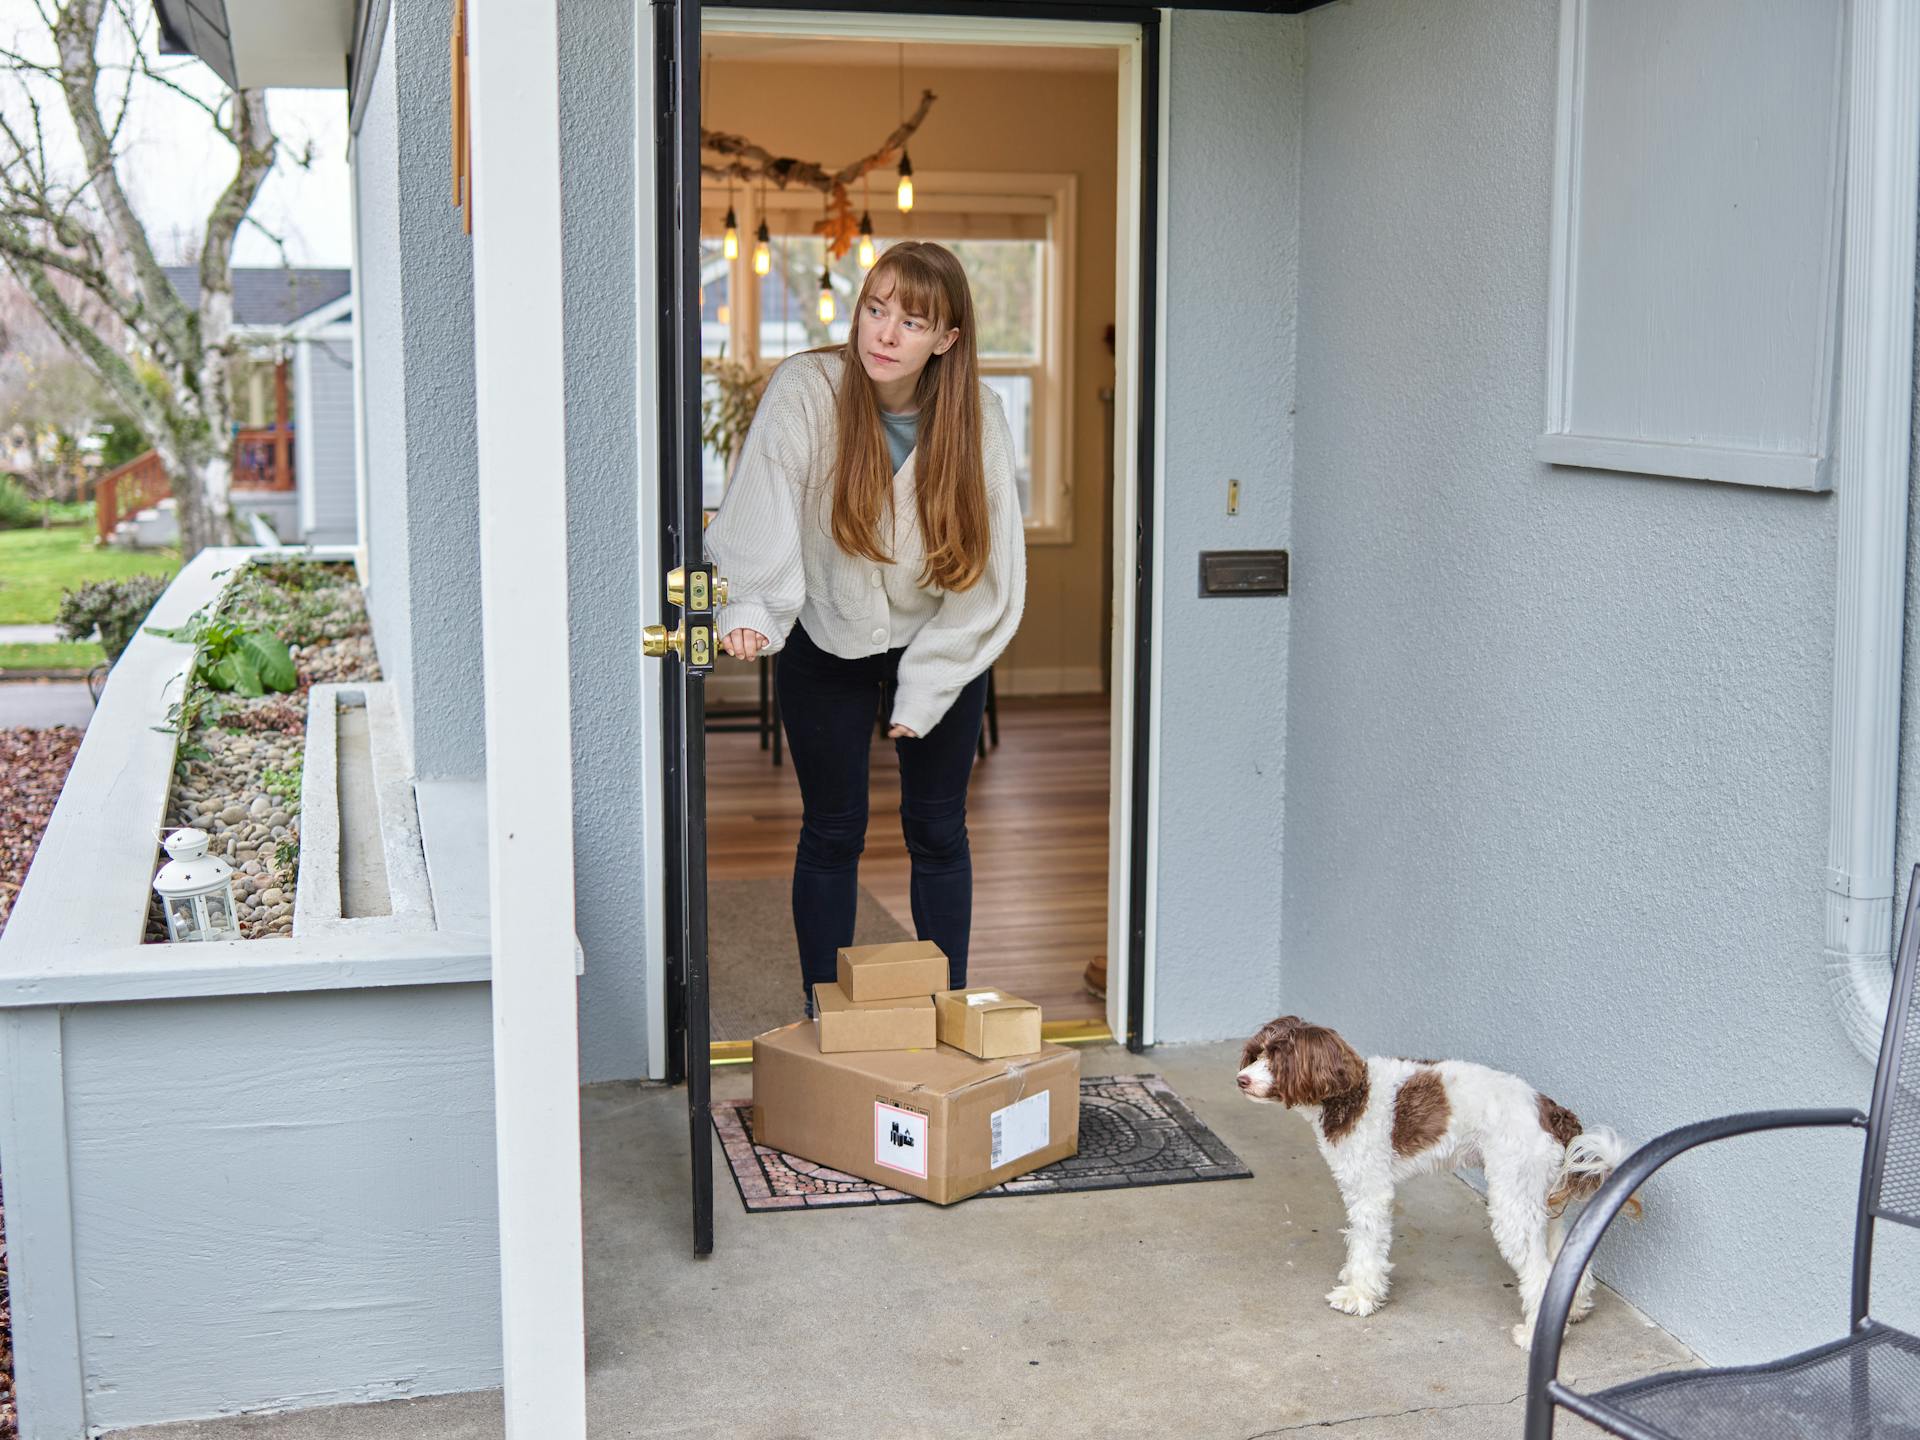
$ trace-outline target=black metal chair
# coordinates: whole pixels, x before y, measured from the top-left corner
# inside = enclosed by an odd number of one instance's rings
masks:
[[[1627,1440],[1795,1440],[1805,1437],[1883,1440],[1920,1435],[1920,1339],[1869,1318],[1873,1227],[1880,1218],[1920,1228],[1920,1063],[1908,1066],[1905,1050],[1915,1035],[1915,951],[1920,948],[1920,865],[1916,865],[1909,893],[1869,1116],[1848,1108],[1753,1112],[1700,1122],[1665,1134],[1635,1152],[1599,1190],[1570,1230],[1548,1281],[1531,1347],[1525,1440],[1551,1440],[1557,1406]],[[1814,1126],[1865,1128],[1866,1134],[1852,1268],[1852,1326],[1845,1338],[1767,1364],[1663,1373],[1584,1395],[1557,1379],[1565,1326],[1579,1280],[1608,1225],[1634,1191],[1671,1159],[1699,1145],[1737,1135]]]

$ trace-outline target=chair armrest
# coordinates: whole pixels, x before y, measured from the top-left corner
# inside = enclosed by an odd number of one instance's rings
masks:
[[[1551,1434],[1552,1394],[1567,1320],[1579,1280],[1609,1225],[1634,1192],[1669,1161],[1694,1147],[1731,1137],[1770,1130],[1840,1126],[1865,1129],[1868,1117],[1854,1109],[1826,1108],[1749,1112],[1698,1122],[1669,1131],[1643,1145],[1624,1161],[1594,1195],[1570,1229],[1551,1272],[1541,1302],[1529,1357],[1526,1440],[1546,1440]]]

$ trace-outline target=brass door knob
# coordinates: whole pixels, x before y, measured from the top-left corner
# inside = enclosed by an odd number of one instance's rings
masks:
[[[677,626],[671,631],[660,625],[650,625],[643,628],[643,654],[649,658],[663,658],[670,652],[682,656],[685,638],[683,626]]]

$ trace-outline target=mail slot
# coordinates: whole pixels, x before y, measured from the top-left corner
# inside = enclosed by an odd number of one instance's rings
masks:
[[[1284,595],[1288,593],[1289,557],[1287,550],[1201,552],[1200,558],[1199,593],[1201,597],[1263,595]]]

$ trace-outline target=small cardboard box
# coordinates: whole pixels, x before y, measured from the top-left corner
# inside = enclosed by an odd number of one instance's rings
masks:
[[[980,987],[942,992],[933,997],[938,1014],[938,1034],[940,1042],[986,1060],[1028,1054],[1041,1050],[1041,1012],[1039,1006],[992,988]]]
[[[757,1142],[940,1204],[948,1204],[1077,1152],[1079,1111],[1079,1056],[1053,1044],[1018,1060],[981,1060],[942,1045],[930,1050],[825,1054],[819,1048],[816,1025],[800,1022],[756,1037],[753,1043],[754,1134]]]
[[[814,986],[815,1010],[821,1052],[933,1049],[937,1042],[937,1022],[931,995],[858,1003],[849,1000],[839,984],[825,983]]]
[[[935,943],[923,941],[906,941],[876,945],[842,948],[838,953],[838,984],[852,1003],[880,1000],[930,996],[949,987],[948,959]]]

